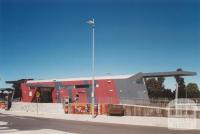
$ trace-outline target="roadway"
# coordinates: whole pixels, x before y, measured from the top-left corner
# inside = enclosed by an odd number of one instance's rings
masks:
[[[129,125],[108,124],[104,123],[85,122],[81,121],[72,121],[68,120],[52,119],[42,118],[26,117],[0,114],[0,134],[24,134],[43,133],[48,134],[52,133],[61,134],[110,134],[189,134],[187,133],[194,134],[199,134],[200,132],[195,130],[190,131],[170,130],[166,128],[158,127],[135,126]]]

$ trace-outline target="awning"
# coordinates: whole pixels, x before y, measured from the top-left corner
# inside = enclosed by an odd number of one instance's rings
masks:
[[[142,75],[144,78],[153,77],[168,77],[183,76],[193,76],[198,74],[196,72],[184,71],[172,71],[170,72],[162,72],[148,73],[142,73]]]

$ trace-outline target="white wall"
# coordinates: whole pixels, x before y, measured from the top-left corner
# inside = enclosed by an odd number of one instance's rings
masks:
[[[10,110],[11,111],[22,112],[37,113],[37,110],[39,114],[45,113],[58,114],[62,114],[64,113],[63,106],[61,103],[37,103],[39,104],[35,103],[30,103],[18,102],[14,102],[13,104],[12,102],[12,106]]]

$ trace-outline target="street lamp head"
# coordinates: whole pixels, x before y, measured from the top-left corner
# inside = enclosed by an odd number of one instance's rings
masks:
[[[92,20],[89,20],[85,23],[89,23],[88,24],[93,27],[95,26],[95,22],[93,18]]]

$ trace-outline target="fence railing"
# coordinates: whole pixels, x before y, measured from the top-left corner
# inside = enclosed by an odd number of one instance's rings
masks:
[[[108,97],[96,97],[95,99],[95,103],[98,104],[120,104],[137,105],[151,106],[162,107],[166,107],[172,99],[164,98],[151,98],[147,99],[141,98],[136,98],[132,99],[127,97],[119,97],[121,98],[112,97],[106,96]],[[91,103],[91,98],[87,98],[87,97],[80,96],[79,98],[71,98],[71,101],[68,103]],[[200,106],[200,98],[189,98],[191,99],[195,102]],[[66,99],[67,98],[61,98],[61,103],[65,103]],[[18,99],[13,99],[13,102],[19,102],[22,100]]]

